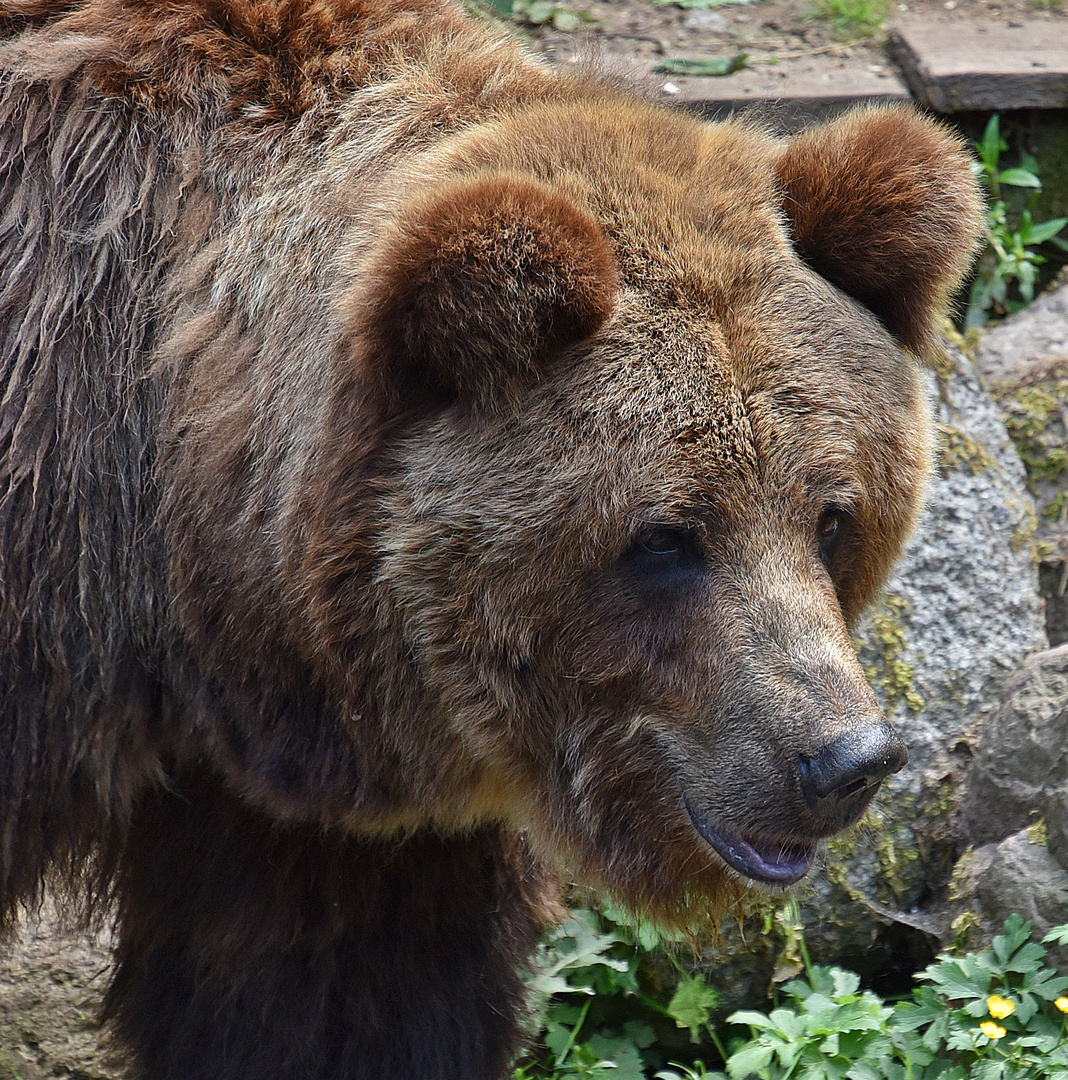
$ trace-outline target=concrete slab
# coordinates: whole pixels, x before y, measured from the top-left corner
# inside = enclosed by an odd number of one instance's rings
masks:
[[[910,100],[909,91],[890,65],[873,65],[848,58],[816,56],[747,68],[724,77],[684,77],[653,73],[656,61],[627,58],[608,60],[606,65],[638,83],[646,93],[712,118],[745,109],[752,109],[763,114],[780,127],[791,129],[814,119],[831,115],[860,102],[893,102]]]
[[[918,18],[893,24],[889,29],[889,50],[916,97],[927,106],[941,112],[1068,108],[1068,29],[1062,21],[1025,20],[1002,22],[965,23]]]

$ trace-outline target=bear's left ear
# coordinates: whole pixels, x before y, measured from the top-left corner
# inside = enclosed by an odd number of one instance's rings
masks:
[[[905,107],[882,109],[861,109],[809,129],[790,141],[776,168],[796,251],[813,269],[870,309],[902,344],[920,353],[936,345],[940,322],[975,253],[980,232],[983,205],[963,141],[938,124]]]
[[[347,309],[349,326],[376,378],[401,410],[461,401],[488,410],[514,397],[517,390],[536,381],[563,349],[594,335],[611,313],[618,293],[619,275],[613,250],[597,221],[564,195],[532,179],[513,174],[491,173],[445,183],[411,200],[392,221],[367,260]]]

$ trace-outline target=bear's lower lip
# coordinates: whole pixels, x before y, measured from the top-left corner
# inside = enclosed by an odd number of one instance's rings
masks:
[[[695,828],[725,862],[738,872],[751,879],[762,883],[788,885],[800,879],[812,866],[817,849],[815,842],[789,842],[749,839],[712,825],[704,815],[700,814],[685,800],[686,809]]]

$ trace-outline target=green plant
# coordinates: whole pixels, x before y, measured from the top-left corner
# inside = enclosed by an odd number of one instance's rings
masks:
[[[1039,223],[1033,222],[1031,206],[1024,208],[1017,214],[1011,211],[1003,195],[1003,188],[1025,189],[1037,194],[1041,189],[1041,181],[1032,169],[1027,167],[1000,168],[1001,155],[1009,148],[1000,135],[999,115],[990,118],[981,141],[974,144],[979,156],[973,167],[989,196],[985,227],[986,247],[969,298],[964,330],[984,324],[992,314],[1002,315],[1017,309],[1032,301],[1039,267],[1047,260],[1034,249],[1043,243],[1053,240],[1068,222],[1067,218],[1058,218]],[[1027,159],[1022,165],[1034,164]]]
[[[4,1054],[0,1051],[0,1069],[5,1073],[13,1080],[23,1080],[22,1076],[14,1067]]]
[[[678,1050],[680,1032],[687,1032],[692,1045],[718,1040],[709,1018],[720,998],[701,975],[686,973],[661,934],[649,922],[635,921],[611,906],[601,913],[577,908],[566,921],[543,938],[530,986],[534,1007],[532,1028],[540,1032],[539,1045],[515,1071],[514,1080],[645,1080],[651,1070],[661,1067],[666,1043]]]
[[[782,986],[782,999],[770,1012],[736,1011],[726,1022],[736,1028],[728,1047],[709,1022],[719,997],[700,975],[687,975],[673,958],[668,963],[675,975],[674,992],[653,998],[643,989],[640,967],[652,957],[671,957],[655,931],[647,925],[629,926],[623,916],[580,911],[545,941],[535,987],[541,995],[542,1046],[515,1072],[514,1080],[715,1080],[1068,1080],[1068,980],[1045,966],[1045,949],[1030,939],[1030,925],[1012,915],[988,950],[940,958],[916,977],[920,983],[908,1000],[891,1003],[860,987],[859,977],[849,971],[812,965],[803,947],[798,951],[806,973]],[[708,1069],[701,1060],[665,1064],[655,1027],[668,1020],[689,1033],[692,1046],[703,1040],[725,1063],[726,1072]],[[1068,925],[1054,929],[1043,941],[1068,945]],[[624,1019],[626,1002],[646,1009],[646,1019]],[[596,1000],[611,1006],[595,1015]]]
[[[836,35],[840,39],[862,39],[870,37],[877,33],[886,17],[889,7],[889,0],[819,0],[815,15],[830,19]]]
[[[732,1080],[933,1080],[1068,1080],[1068,980],[1045,966],[1045,949],[1030,939],[1030,925],[1014,914],[987,951],[940,958],[916,978],[928,984],[914,990],[912,1000],[889,1006],[868,990],[861,993],[857,976],[834,968],[812,967],[806,979],[797,979],[783,988],[791,1003],[770,1013],[736,1012],[728,1022],[747,1024],[752,1038],[735,1048],[725,1067]],[[1068,935],[1063,926],[1045,939]]]

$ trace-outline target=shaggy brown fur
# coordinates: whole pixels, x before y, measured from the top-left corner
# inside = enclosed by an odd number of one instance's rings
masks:
[[[926,418],[914,360],[898,346],[923,347],[971,253],[979,206],[962,147],[908,110],[860,111],[783,144],[744,124],[702,125],[585,78],[553,74],[442,0],[0,0],[0,805],[0,919],[36,894],[51,866],[118,903],[118,968],[107,1007],[140,1075],[158,1078],[490,1080],[515,1049],[522,992],[515,977],[552,905],[560,870],[669,921],[701,918],[750,879],[785,882],[806,870],[816,841],[853,821],[903,753],[865,685],[845,628],[877,590],[915,519],[928,460]]]

